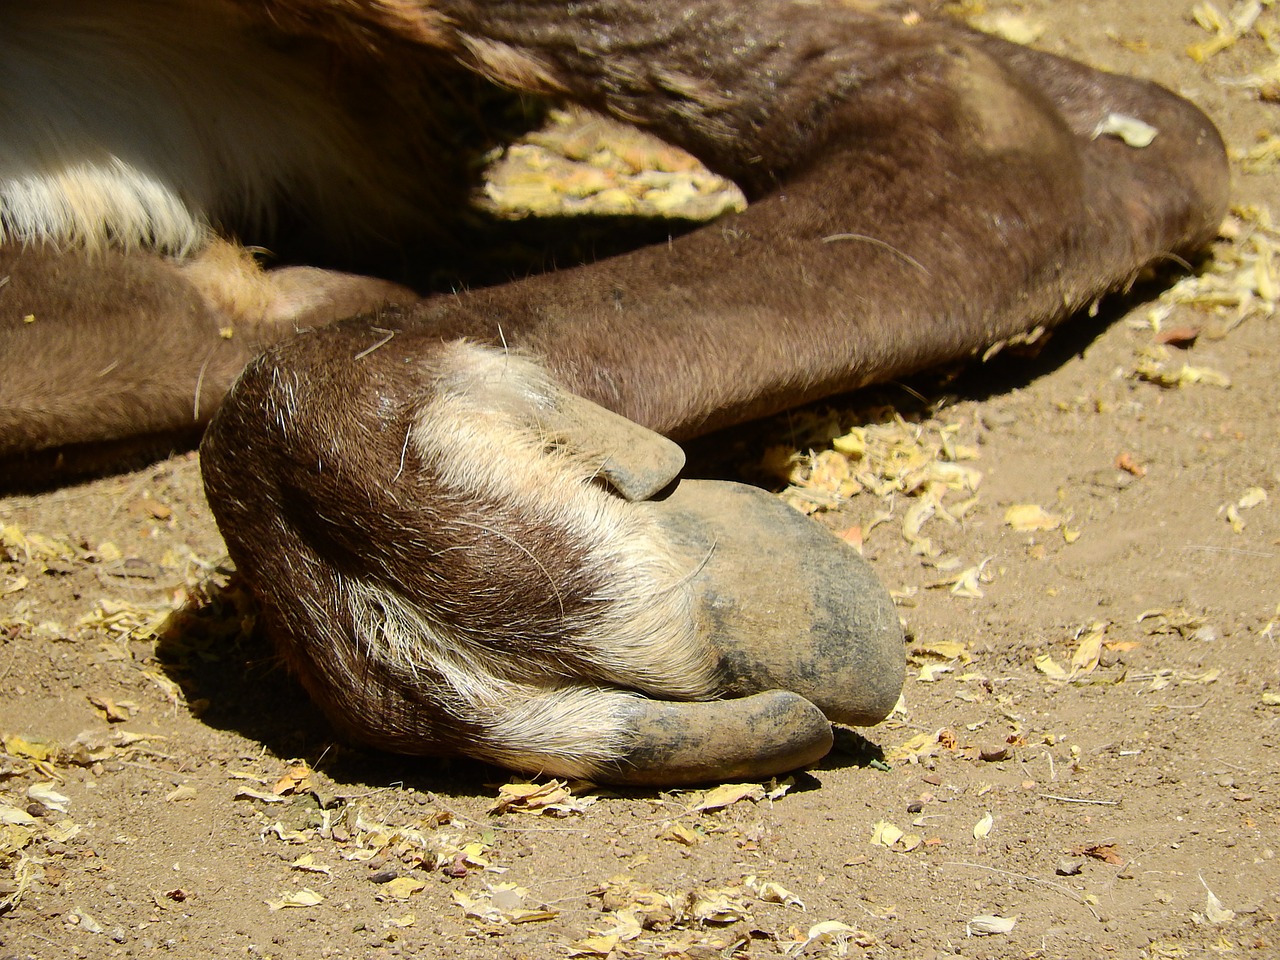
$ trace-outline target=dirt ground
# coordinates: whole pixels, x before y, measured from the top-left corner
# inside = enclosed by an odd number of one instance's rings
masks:
[[[503,772],[475,764],[410,761],[343,748],[252,635],[252,611],[227,581],[223,548],[201,497],[196,456],[179,455],[139,472],[0,504],[0,957],[769,957],[1280,957],[1280,457],[1275,252],[1277,248],[1280,8],[1244,2],[1232,9],[1184,0],[1033,0],[966,11],[1056,52],[1161,81],[1204,106],[1236,152],[1236,209],[1212,258],[1188,281],[1174,273],[1073,323],[1036,356],[1001,356],[952,378],[924,378],[740,430],[694,450],[694,469],[762,478],[856,543],[899,597],[912,655],[902,705],[889,722],[842,738],[826,762],[789,780],[722,792],[506,788]]]

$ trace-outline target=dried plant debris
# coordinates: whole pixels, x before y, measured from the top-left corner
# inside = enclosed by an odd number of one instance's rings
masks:
[[[513,812],[538,814],[559,817],[582,813],[597,801],[597,796],[574,796],[569,786],[558,780],[552,780],[545,783],[515,782],[501,785],[498,798],[490,808],[490,814]]]
[[[324,902],[324,897],[309,888],[303,888],[295,892],[287,893],[276,899],[267,901],[268,909],[273,913],[283,909],[294,908],[307,908],[316,906]]]
[[[878,945],[876,939],[868,933],[839,921],[825,921],[810,927],[804,937],[796,939],[786,952],[788,956],[810,955],[810,946],[825,948],[825,952],[819,955],[843,957],[849,955],[851,947],[857,947],[864,951],[869,950]]]
[[[498,883],[473,897],[461,891],[454,891],[452,898],[467,917],[496,925],[508,925],[551,920],[558,916],[559,912],[542,905],[534,905],[528,890],[513,883]]]
[[[5,776],[0,779],[0,855],[0,917],[15,909],[44,874],[45,865],[65,854],[51,851],[65,849],[65,845],[81,833],[82,827],[72,816],[71,800],[59,788],[60,776],[55,768],[66,762],[67,753],[56,744],[8,735],[3,738],[2,758]]]
[[[838,930],[847,933],[847,939],[859,938],[866,947],[875,942],[867,935],[838,921],[827,921],[810,928],[808,937],[793,925],[784,931],[768,930],[767,921],[755,915],[760,907],[803,912],[806,908],[800,897],[779,882],[748,874],[739,883],[718,887],[695,886],[686,890],[657,888],[625,875],[617,875],[596,889],[603,915],[588,936],[571,944],[569,956],[589,957],[634,956],[729,956],[734,943],[745,947],[744,940],[761,939],[782,945],[789,956],[798,953],[806,945],[823,939],[823,930],[830,935],[825,941],[834,947]]]
[[[1006,525],[1019,532],[1046,532],[1056,530],[1063,525],[1063,517],[1048,512],[1036,504],[1019,504],[1010,507],[1006,510],[1004,521]]]
[[[1183,607],[1160,609],[1149,609],[1139,614],[1137,621],[1150,636],[1169,635],[1176,635],[1184,638],[1208,641],[1216,638],[1216,632],[1210,624],[1206,616],[1188,611]]]
[[[1263,39],[1270,46],[1277,27],[1271,0],[1238,0],[1225,10],[1210,0],[1200,0],[1193,8],[1191,14],[1195,23],[1211,36],[1206,39],[1193,44],[1185,51],[1196,63],[1204,63],[1248,36],[1255,36]]]
[[[1242,513],[1256,508],[1266,503],[1268,498],[1265,490],[1260,487],[1252,487],[1247,490],[1236,501],[1222,505],[1219,509],[1219,513],[1230,525],[1234,533],[1242,534],[1248,525]]]
[[[923,837],[917,833],[905,831],[889,821],[879,821],[872,826],[872,833],[870,842],[874,845],[901,852],[909,853],[921,848],[925,841]]]
[[[1178,328],[1194,327],[1196,341],[1220,339],[1248,320],[1275,316],[1280,289],[1275,272],[1276,251],[1280,246],[1280,230],[1273,222],[1269,208],[1252,206],[1235,206],[1220,229],[1220,241],[1204,269],[1179,280],[1166,290],[1135,324],[1151,330],[1155,341],[1141,349],[1135,376],[1165,386],[1207,385],[1226,386],[1230,381],[1227,373],[1199,368],[1175,357],[1160,340],[1176,312]]]
[[[813,422],[814,446],[802,453],[787,445],[768,448],[761,464],[764,473],[789,485],[780,494],[783,500],[807,515],[839,508],[854,498],[869,497],[878,501],[877,512],[870,523],[845,532],[845,538],[860,548],[874,529],[884,524],[894,524],[916,555],[935,567],[942,566],[942,550],[928,537],[926,528],[935,521],[958,524],[976,504],[982,473],[970,463],[978,458],[978,448],[958,440],[964,425],[931,418],[909,420],[890,407],[868,412],[868,424],[841,429],[830,418]],[[982,573],[966,571],[948,578],[943,585],[962,584],[954,593],[974,595]]]
[[[711,173],[689,155],[634,128],[576,111],[554,110],[542,130],[502,150],[488,170],[481,205],[502,217],[587,215],[600,216],[638,215],[676,217],[692,220],[710,220],[727,212],[745,210],[746,201],[737,186]]]
[[[1063,683],[1093,683],[1092,676],[1101,664],[1104,646],[1114,650],[1115,645],[1108,645],[1104,642],[1111,623],[1107,621],[1096,621],[1076,629],[1073,639],[1074,646],[1068,668],[1063,667],[1050,653],[1036,654],[1032,662],[1036,670],[1051,680]]]
[[[971,919],[966,925],[966,933],[971,936],[987,936],[1010,933],[1016,925],[1017,917],[1003,917],[995,915],[980,915]]]
[[[1167,347],[1158,344],[1142,348],[1133,374],[1139,379],[1162,387],[1175,388],[1196,385],[1204,385],[1225,388],[1231,387],[1231,379],[1226,373],[1206,367],[1194,366],[1184,361],[1175,361]]]

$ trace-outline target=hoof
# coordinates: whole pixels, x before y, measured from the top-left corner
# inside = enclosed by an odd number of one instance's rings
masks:
[[[816,706],[792,692],[775,690],[737,699],[688,703],[635,699],[628,725],[634,738],[633,747],[623,761],[596,774],[596,780],[624,785],[666,785],[776,776],[813,764],[829,752],[833,741],[830,723]]]
[[[683,481],[666,499],[650,503],[671,543],[695,566],[690,586],[696,596],[700,631],[719,653],[724,696],[743,697],[769,690],[790,690],[816,705],[831,721],[866,726],[886,718],[898,700],[904,673],[903,633],[892,601],[863,558],[829,531],[760,489],[732,483]]]

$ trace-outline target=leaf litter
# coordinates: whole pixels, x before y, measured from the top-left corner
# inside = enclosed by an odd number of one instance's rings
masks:
[[[789,484],[779,496],[802,513],[812,514],[836,508],[861,495],[879,500],[882,508],[870,525],[860,531],[861,541],[875,528],[892,520],[900,500],[906,503],[898,527],[914,553],[929,561],[942,554],[925,533],[925,526],[936,520],[957,524],[976,504],[982,473],[969,463],[978,457],[977,447],[958,442],[961,423],[945,423],[929,417],[913,423],[891,408],[881,408],[872,415],[876,421],[842,430],[829,422],[815,422],[821,443],[830,445],[799,454],[793,447],[779,446],[767,449],[761,466],[767,474]]]
[[[554,779],[544,783],[513,782],[502,785],[499,790],[499,796],[488,811],[492,814],[515,812],[564,817],[585,812],[599,798],[590,796],[574,797],[569,785]]]
[[[551,111],[543,128],[493,154],[480,205],[491,213],[509,220],[540,216],[668,216],[700,221],[747,208],[745,199],[736,185],[711,173],[689,155],[641,131],[577,111],[560,109]]]

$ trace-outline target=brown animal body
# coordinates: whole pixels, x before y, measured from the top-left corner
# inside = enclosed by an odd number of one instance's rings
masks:
[[[415,754],[463,753],[522,769],[627,782],[674,782],[781,771],[817,759],[830,745],[830,722],[873,723],[893,708],[901,675],[901,643],[893,608],[861,563],[811,525],[744,489],[676,482],[682,458],[669,441],[975,352],[1037,326],[1051,326],[1160,259],[1210,240],[1226,205],[1222,142],[1201,112],[1165,90],[986,37],[895,2],[438,0],[64,1],[9,15],[24,46],[3,56],[25,68],[0,89],[0,269],[10,277],[0,344],[15,375],[0,385],[0,458],[64,457],[129,437],[167,437],[215,418],[201,449],[210,504],[282,654],[340,729],[367,743]],[[352,274],[299,266],[263,273],[228,239],[289,244],[318,263],[360,265],[403,243],[438,243],[465,188],[466,167],[449,156],[477,81],[566,98],[648,127],[743,186],[752,207],[667,244],[507,285],[417,300],[406,288]],[[1104,132],[1114,116],[1140,121],[1156,135],[1143,147]],[[40,51],[73,50],[42,76]],[[772,550],[767,577],[757,570],[762,541]]]

